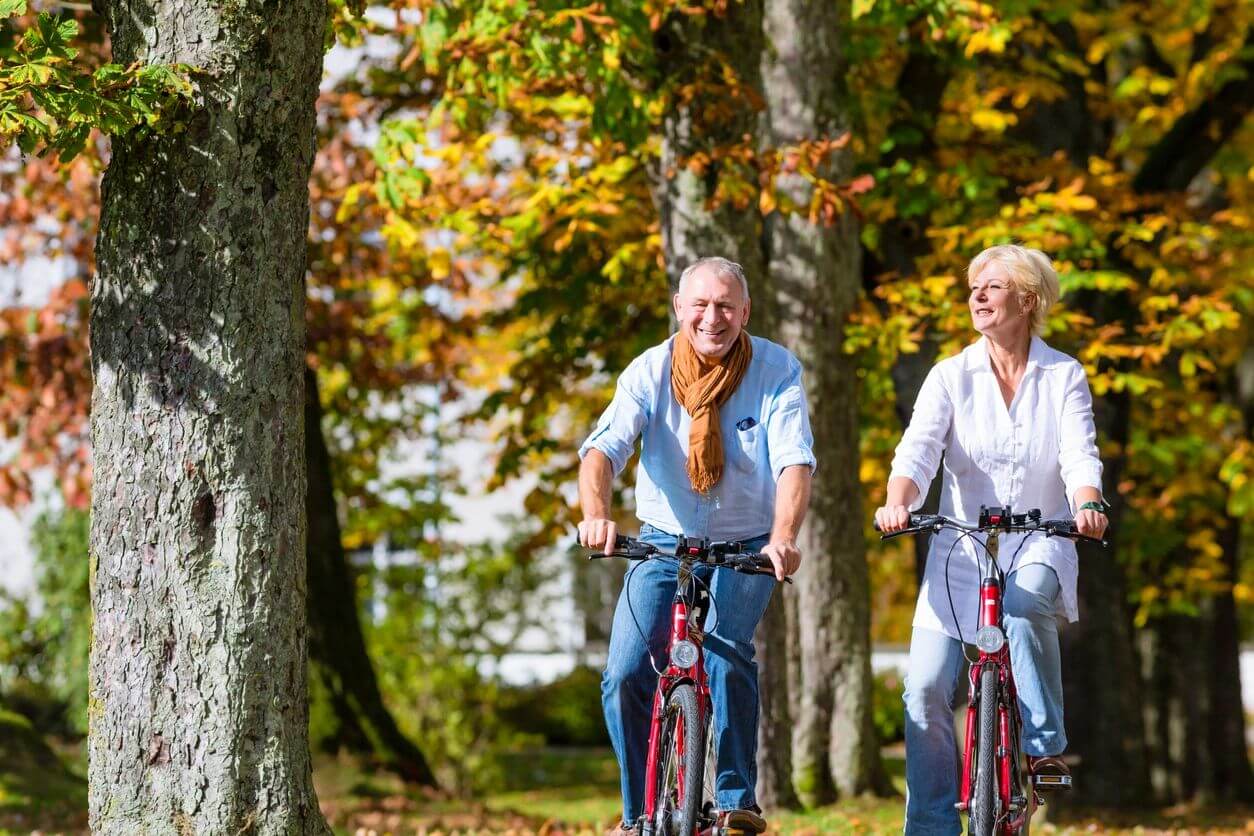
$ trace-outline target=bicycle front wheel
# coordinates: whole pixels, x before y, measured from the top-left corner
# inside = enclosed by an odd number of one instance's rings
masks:
[[[706,728],[700,717],[699,702],[695,689],[690,683],[681,683],[670,692],[664,706],[657,794],[657,806],[654,819],[654,832],[659,836],[694,836],[701,805],[706,754]]]
[[[995,803],[996,791],[997,703],[997,689],[998,671],[994,665],[986,665],[981,673],[977,695],[978,728],[975,742],[976,756],[976,772],[972,796],[969,807],[969,836],[993,836],[996,819]]]

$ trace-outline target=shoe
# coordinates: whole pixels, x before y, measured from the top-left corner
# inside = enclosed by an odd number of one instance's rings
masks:
[[[1037,791],[1046,791],[1060,789],[1069,789],[1072,784],[1072,777],[1068,766],[1063,762],[1059,756],[1048,756],[1038,757],[1028,756],[1029,765],[1033,785]]]
[[[723,836],[748,836],[765,832],[767,828],[767,823],[758,810],[754,808],[737,810],[721,811],[718,815],[717,820],[718,832]]]
[[[634,827],[628,825],[624,822],[620,822],[617,826],[608,831],[606,836],[636,836],[636,831]]]

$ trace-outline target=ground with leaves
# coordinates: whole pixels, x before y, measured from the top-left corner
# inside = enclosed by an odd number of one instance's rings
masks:
[[[358,836],[397,834],[501,836],[598,836],[610,826],[617,810],[616,767],[606,750],[548,750],[519,752],[506,763],[507,787],[474,800],[443,797],[405,788],[394,776],[366,771],[353,761],[328,759],[319,762],[315,775],[321,807],[337,833]],[[86,833],[86,792],[82,778],[56,764],[51,753],[17,715],[1,714],[6,771],[0,775],[0,833]],[[1254,833],[1254,810],[1229,809],[1214,811],[1179,809],[1149,813],[1089,814],[1039,826],[1034,832],[1049,834],[1225,834]],[[897,834],[901,827],[901,800],[857,799],[801,814],[779,814],[772,817],[772,833],[811,836],[826,834]],[[900,782],[900,759],[890,757]]]
[[[510,764],[509,788],[472,802],[433,798],[405,792],[391,777],[366,776],[349,763],[324,763],[318,771],[319,797],[329,820],[339,834],[476,834],[598,836],[611,826],[618,808],[616,766],[605,750],[547,750],[517,754]],[[1034,832],[1060,835],[1085,833],[1122,834],[1221,834],[1254,833],[1254,810],[1210,810],[1180,809],[1156,812],[1075,815],[1057,823],[1045,821]],[[800,814],[777,814],[771,818],[772,833],[811,836],[827,834],[896,834],[901,832],[902,799],[858,799]],[[901,784],[901,752],[889,753],[889,762]]]

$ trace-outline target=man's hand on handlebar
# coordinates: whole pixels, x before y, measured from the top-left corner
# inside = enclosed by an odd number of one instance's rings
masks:
[[[617,530],[616,522],[609,519],[584,519],[578,523],[579,540],[581,545],[586,548],[603,550],[606,556],[612,555],[615,549]]]
[[[795,573],[799,567],[801,560],[801,553],[795,542],[790,541],[771,542],[762,548],[761,554],[769,558],[774,568],[777,581],[782,582],[789,576]]]
[[[877,509],[875,513],[875,520],[879,531],[889,534],[906,529],[910,524],[910,513],[906,505],[886,505]]]

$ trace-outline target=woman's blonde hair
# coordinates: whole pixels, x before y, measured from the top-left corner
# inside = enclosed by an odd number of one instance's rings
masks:
[[[1027,295],[1035,296],[1036,302],[1030,313],[1031,332],[1038,336],[1043,333],[1048,311],[1060,298],[1060,286],[1058,277],[1049,257],[1039,250],[1011,244],[990,247],[978,254],[970,263],[967,271],[969,280],[973,280],[991,263],[1000,264],[1005,270],[1022,303]]]

